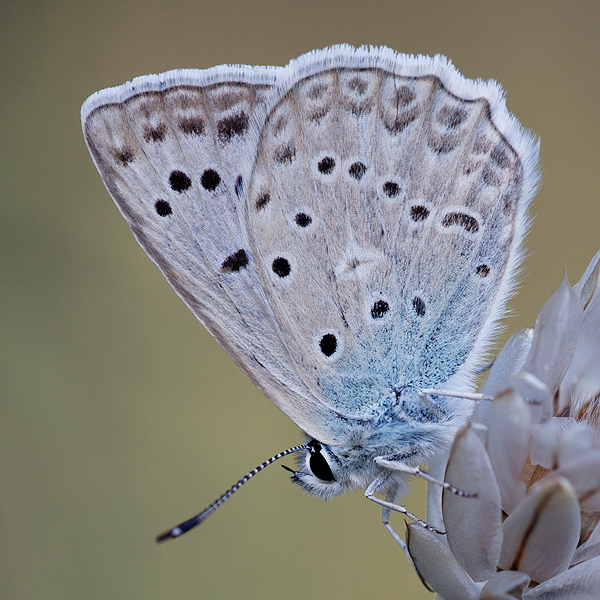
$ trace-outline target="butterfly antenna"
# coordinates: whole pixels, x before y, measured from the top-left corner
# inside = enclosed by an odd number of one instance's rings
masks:
[[[178,537],[200,524],[218,508],[242,486],[249,480],[265,468],[274,462],[292,453],[308,449],[308,444],[303,444],[285,450],[273,456],[256,467],[239,480],[212,503],[195,516],[164,532],[156,537],[156,542],[162,542],[169,539],[173,539]]]

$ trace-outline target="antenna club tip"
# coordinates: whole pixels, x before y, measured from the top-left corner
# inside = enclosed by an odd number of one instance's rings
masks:
[[[169,539],[173,539],[178,537],[184,532],[178,527],[169,530],[162,533],[155,538],[155,542],[159,543],[163,542]]]

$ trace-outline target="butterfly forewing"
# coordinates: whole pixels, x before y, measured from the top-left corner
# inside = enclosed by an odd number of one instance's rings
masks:
[[[191,86],[187,72],[168,86],[159,80],[146,83],[151,90],[122,88],[108,93],[89,104],[84,123],[85,137],[104,182],[140,243],[187,305],[262,391],[306,429],[327,439],[327,434],[320,427],[319,407],[305,399],[310,396],[300,378],[286,368],[291,359],[258,281],[253,257],[240,221],[239,195],[252,165],[253,141],[250,131],[260,117],[268,91],[265,84],[233,86],[229,83]]]

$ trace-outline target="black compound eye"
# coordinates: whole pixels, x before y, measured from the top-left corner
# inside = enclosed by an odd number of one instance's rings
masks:
[[[318,450],[310,451],[309,465],[312,472],[318,479],[327,482],[331,482],[335,481],[332,471],[327,462],[320,449]]]

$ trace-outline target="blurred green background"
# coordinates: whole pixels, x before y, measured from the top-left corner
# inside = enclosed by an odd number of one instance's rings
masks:
[[[170,1],[36,2],[5,0],[0,4],[0,103],[2,122],[0,169],[2,186],[0,332],[0,597],[8,600],[260,598],[430,598],[379,521],[379,509],[357,493],[325,503],[301,494],[278,466],[267,470],[196,531],[177,541],[157,547],[153,535],[195,513],[258,462],[300,440],[298,429],[253,387],[190,314],[137,244],[100,181],[84,144],[79,123],[79,106],[90,93],[140,75],[182,67],[204,68],[223,63],[284,64],[301,53],[335,43],[388,45],[402,53],[446,53],[466,77],[497,78],[507,91],[509,109],[542,138],[543,185],[536,199],[522,291],[513,302],[515,316],[507,320],[508,332],[531,323],[566,268],[573,284],[600,246],[600,117],[600,4],[594,0],[565,2],[335,1]],[[407,503],[416,514],[425,515],[420,486]],[[403,518],[396,516],[394,523],[403,532]]]

